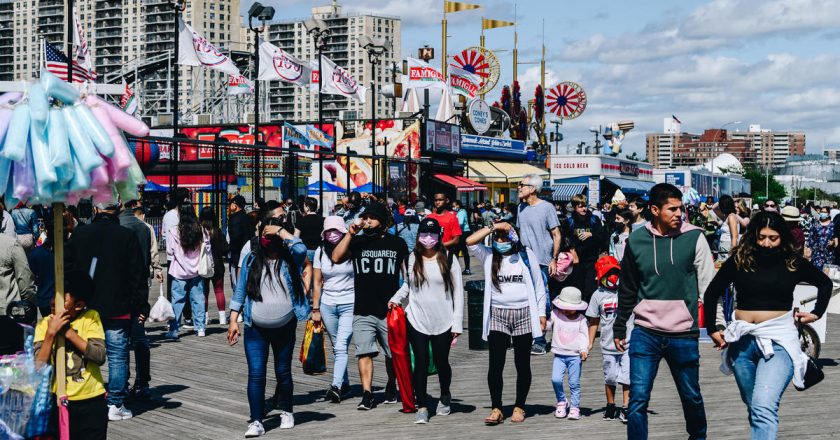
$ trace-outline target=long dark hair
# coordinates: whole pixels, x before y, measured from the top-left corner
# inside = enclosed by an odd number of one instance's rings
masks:
[[[497,251],[495,247],[493,247],[491,242],[492,255],[491,270],[491,280],[494,287],[498,290],[500,290],[500,285],[498,279],[498,273],[500,269],[502,258],[503,260],[504,255]],[[513,254],[518,253],[523,249],[520,242],[512,242],[512,247],[509,255]]]
[[[757,241],[759,233],[762,229],[767,228],[771,229],[779,233],[781,242],[779,247],[781,251],[780,256],[784,259],[787,269],[792,272],[796,271],[798,267],[798,255],[794,246],[793,238],[787,225],[783,217],[775,212],[761,211],[751,219],[746,232],[734,250],[734,256],[736,265],[739,270],[750,272],[754,272],[756,266],[755,261],[755,257],[758,245]]]
[[[207,230],[211,236],[211,237],[215,238],[220,232],[218,225],[216,213],[214,208],[208,206],[203,208],[202,209],[199,214],[199,222],[203,228]]]
[[[178,231],[180,244],[185,251],[192,251],[198,248],[202,241],[203,237],[202,229],[195,214],[194,208],[190,205],[184,205],[179,208],[179,214]]]
[[[256,245],[252,245],[251,254],[255,255],[251,265],[246,287],[246,292],[251,300],[261,302],[262,300],[261,289],[263,271],[269,258],[268,251],[261,246],[258,239]],[[303,284],[300,269],[293,260],[291,252],[285,244],[279,246],[277,256],[281,261],[285,263],[291,277],[292,281],[293,298],[299,302],[304,299]],[[263,232],[266,226],[277,226],[282,227],[282,219],[272,218],[270,212],[262,218],[258,237],[262,237]],[[275,272],[272,274],[270,270],[266,270],[266,274],[269,278],[274,277],[282,286],[281,278],[282,274],[281,269],[282,264],[275,265]]]
[[[734,200],[730,195],[724,195],[720,197],[718,205],[721,211],[727,216],[731,214],[735,214],[737,211]]]
[[[628,223],[624,225],[625,230],[629,228],[632,232],[632,227],[630,223],[633,219],[632,212],[628,209],[624,208],[617,211],[616,213],[616,217],[620,217],[626,220]],[[618,234],[613,235],[613,243],[618,243],[619,239]],[[625,231],[623,230],[620,232],[622,233]]]
[[[452,279],[451,266],[447,255],[447,251],[443,245],[442,240],[440,236],[438,242],[434,248],[436,255],[436,261],[440,270],[443,279],[446,292],[454,292],[454,283]],[[415,245],[413,252],[415,258],[413,270],[414,282],[415,287],[419,288],[426,280],[422,251],[423,247],[419,242],[419,233],[418,240]]]

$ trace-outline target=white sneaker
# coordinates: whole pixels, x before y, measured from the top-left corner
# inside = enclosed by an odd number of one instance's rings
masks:
[[[261,436],[265,434],[265,429],[260,421],[255,421],[250,423],[246,432],[245,435],[246,438],[250,438],[257,437]]]
[[[223,326],[227,325],[227,319],[226,312],[224,311],[219,311],[219,323],[222,327]]]
[[[294,417],[293,413],[284,411],[280,411],[280,416],[281,420],[280,429],[290,429],[294,427]]]
[[[207,313],[205,313],[205,319],[204,321],[205,327],[209,325],[210,320],[209,318],[209,314]]]
[[[129,419],[133,417],[133,413],[129,410],[123,405],[119,407],[112,405],[108,405],[108,417],[110,421],[116,421],[125,420]]]
[[[197,332],[197,336],[200,337],[205,337],[206,335],[206,334],[205,330],[198,330]]]

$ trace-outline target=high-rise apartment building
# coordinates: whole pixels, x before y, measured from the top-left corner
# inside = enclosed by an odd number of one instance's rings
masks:
[[[699,165],[722,153],[729,153],[739,159],[744,166],[777,167],[784,165],[786,159],[790,156],[805,154],[805,132],[779,132],[763,129],[758,125],[750,125],[748,131],[730,131],[719,129],[708,129],[702,134],[680,133],[678,124],[675,128],[672,121],[666,117],[663,133],[650,133],[646,135],[646,144],[647,160],[658,168],[669,168]]]
[[[343,14],[340,6],[334,1],[332,5],[312,8],[312,16],[322,19],[328,24],[330,34],[326,41],[325,56],[344,68],[362,85],[368,88],[365,105],[337,95],[323,95],[323,119],[337,119],[342,112],[355,112],[356,118],[371,118],[371,100],[375,98],[377,117],[393,117],[397,101],[372,92],[371,82],[375,71],[377,91],[381,90],[384,85],[393,83],[392,69],[395,63],[401,63],[401,20],[397,18],[373,14]],[[279,82],[269,82],[268,86],[270,119],[278,120],[313,121],[318,120],[318,94],[306,88]],[[302,20],[273,22],[269,27],[268,41],[302,60],[317,60],[317,49]],[[379,65],[371,66],[367,52],[357,42],[358,36],[383,37],[390,39],[393,48],[383,55]],[[352,115],[344,113],[345,118]]]

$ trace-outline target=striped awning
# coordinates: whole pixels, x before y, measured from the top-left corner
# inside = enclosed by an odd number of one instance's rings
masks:
[[[551,186],[552,192],[552,199],[555,201],[570,201],[573,196],[583,193],[585,191],[586,185],[584,184],[556,184]]]

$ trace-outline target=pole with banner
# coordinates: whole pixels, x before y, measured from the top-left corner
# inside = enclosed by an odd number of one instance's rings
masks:
[[[442,23],[442,43],[441,72],[445,78],[447,74],[447,42],[448,38],[447,31],[447,22],[446,15],[449,13],[477,9],[481,7],[480,5],[444,0],[444,9]]]

